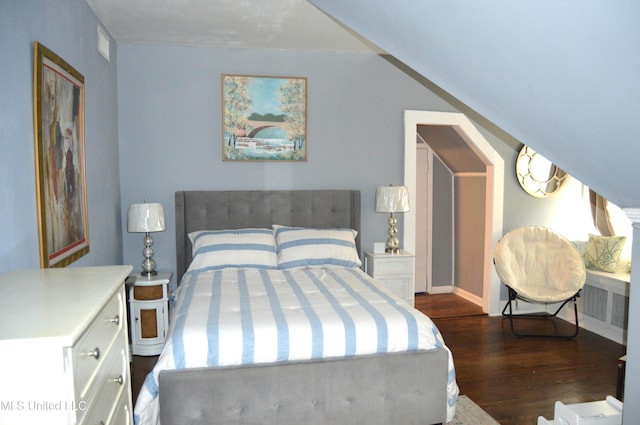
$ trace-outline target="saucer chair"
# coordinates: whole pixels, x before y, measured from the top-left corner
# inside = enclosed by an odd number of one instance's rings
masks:
[[[572,338],[578,334],[579,328],[577,306],[577,299],[586,279],[586,269],[579,253],[572,243],[559,234],[545,227],[539,226],[527,226],[514,229],[503,236],[497,244],[494,251],[494,264],[499,278],[507,287],[510,295],[501,315],[509,318],[512,334],[519,336],[536,336]],[[569,335],[551,334],[524,334],[516,332],[514,325],[514,318],[547,318],[556,316],[565,305],[573,301],[575,317],[575,332]],[[547,305],[561,303],[555,313],[527,314],[513,314],[513,303],[519,299],[527,302]]]

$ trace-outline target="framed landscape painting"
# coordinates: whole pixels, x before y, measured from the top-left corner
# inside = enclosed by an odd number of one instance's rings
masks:
[[[307,161],[307,79],[298,77],[275,77],[232,75],[222,75],[222,87],[223,135],[222,156],[224,161]]]
[[[66,266],[89,252],[89,244],[86,191],[84,135],[84,77],[57,55],[36,41],[34,47],[34,124],[36,167],[36,182],[40,244],[40,263],[43,268]]]

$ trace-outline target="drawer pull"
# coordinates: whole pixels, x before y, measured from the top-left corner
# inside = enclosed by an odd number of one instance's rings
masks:
[[[99,359],[100,355],[100,351],[98,347],[97,347],[92,351],[87,354],[91,357],[93,357],[97,360]]]
[[[105,425],[105,422],[101,420],[98,425]]]
[[[116,315],[116,316],[110,319],[110,322],[114,323],[117,327],[120,323],[120,320],[119,315]]]
[[[123,385],[124,381],[122,374],[121,376],[120,374],[117,378],[113,379],[113,382],[120,384],[118,385]]]

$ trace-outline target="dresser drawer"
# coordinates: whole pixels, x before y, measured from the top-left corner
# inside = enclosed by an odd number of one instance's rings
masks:
[[[128,396],[125,390],[121,395],[120,399],[118,402],[110,420],[106,425],[131,425],[133,422],[133,418],[127,398]]]
[[[127,372],[129,365],[128,357],[126,351],[128,348],[123,344],[119,344],[111,350],[103,365],[99,370],[94,380],[86,402],[86,411],[84,420],[78,421],[83,425],[105,424],[112,423],[116,424],[120,422],[113,422],[110,418],[116,415],[116,406],[121,398],[128,400],[129,375]]]
[[[133,289],[133,296],[135,300],[143,300],[141,301],[150,300],[160,300],[164,298],[164,285],[160,284],[159,285],[145,286],[135,286]]]
[[[411,276],[403,276],[399,275],[392,278],[386,278],[376,279],[380,284],[386,288],[395,295],[403,299],[408,301],[410,297],[410,287],[412,283],[412,279]]]
[[[413,265],[413,257],[396,257],[392,258],[376,259],[375,264],[371,264],[372,273],[377,276],[386,274],[407,273],[411,272]]]
[[[125,319],[124,312],[124,291],[118,291],[97,316],[86,332],[73,348],[74,378],[75,395],[78,400],[85,399],[90,388],[96,372],[105,359],[111,346],[118,335],[122,333]]]
[[[400,297],[407,301],[412,306],[414,302],[414,267],[415,261],[413,255],[406,251],[401,250],[399,254],[380,253],[376,253],[369,251],[365,251],[365,269],[366,273],[395,295]]]

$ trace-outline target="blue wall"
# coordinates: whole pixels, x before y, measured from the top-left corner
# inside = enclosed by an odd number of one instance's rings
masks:
[[[154,234],[156,258],[159,268],[174,268],[175,260],[173,202],[174,191],[185,189],[323,189],[340,188],[361,190],[363,206],[363,247],[370,247],[373,241],[386,240],[386,215],[373,213],[373,199],[377,185],[401,184],[403,179],[403,110],[407,108],[453,110],[446,102],[426,90],[386,61],[376,55],[230,49],[158,47],[128,45],[119,47],[119,111],[121,156],[122,202],[123,220],[126,216],[127,204],[145,200],[164,203],[168,219],[168,232]],[[308,88],[308,161],[299,163],[241,162],[223,162],[221,158],[221,74],[235,74],[306,77]],[[141,259],[142,237],[124,231],[124,260],[137,266]]]
[[[314,52],[121,45],[119,49],[118,92],[122,217],[124,222],[128,204],[145,201],[164,203],[168,230],[154,235],[155,258],[159,269],[175,270],[174,195],[175,190],[204,189],[229,190],[255,189],[355,188],[362,191],[362,208],[363,248],[370,248],[373,242],[386,240],[387,216],[373,212],[373,199],[377,185],[401,184],[403,180],[404,142],[403,111],[407,109],[420,110],[457,111],[454,107],[388,61],[376,55]],[[234,74],[307,77],[308,86],[308,161],[303,163],[223,162],[221,158],[221,74]],[[557,228],[575,223],[575,190],[557,198],[540,200],[529,196],[519,188],[513,172],[519,143],[488,125],[476,124],[485,137],[505,159],[505,229],[524,224],[550,225]],[[129,234],[123,229],[123,253],[125,262],[138,268],[141,261],[142,239],[141,234]],[[567,198],[572,207],[561,206]]]
[[[5,184],[0,187],[0,273],[8,270],[39,267],[33,131],[32,70],[33,41],[37,40],[64,58],[85,77],[85,125],[88,204],[91,252],[71,266],[126,263],[138,268],[141,261],[142,236],[128,233],[122,225],[128,204],[146,199],[165,204],[168,231],[154,234],[156,258],[160,269],[175,270],[174,191],[185,189],[265,189],[354,188],[363,191],[363,247],[386,239],[386,215],[373,212],[373,199],[376,186],[403,181],[403,110],[457,111],[455,107],[390,62],[376,55],[315,52],[144,46],[111,44],[111,62],[107,62],[97,51],[97,18],[83,0],[59,0],[54,3],[43,0],[3,0],[0,27],[0,49],[10,61],[0,69],[0,176]],[[221,77],[222,73],[276,76],[300,76],[308,78],[308,161],[303,163],[237,163],[221,161]],[[518,186],[512,171],[519,143],[483,120],[476,119],[477,128],[505,159],[505,229],[531,223],[563,228],[575,205],[575,195],[540,200],[529,197]]]
[[[90,252],[71,266],[105,265],[121,263],[120,185],[118,164],[117,113],[117,53],[115,43],[111,43],[111,62],[107,62],[97,51],[97,18],[84,0],[0,0],[0,51],[3,59],[0,69],[0,201],[0,273],[13,269],[38,268],[40,263],[37,210],[33,112],[33,42],[37,41],[52,50],[84,76],[85,80],[85,150],[90,246]]]

